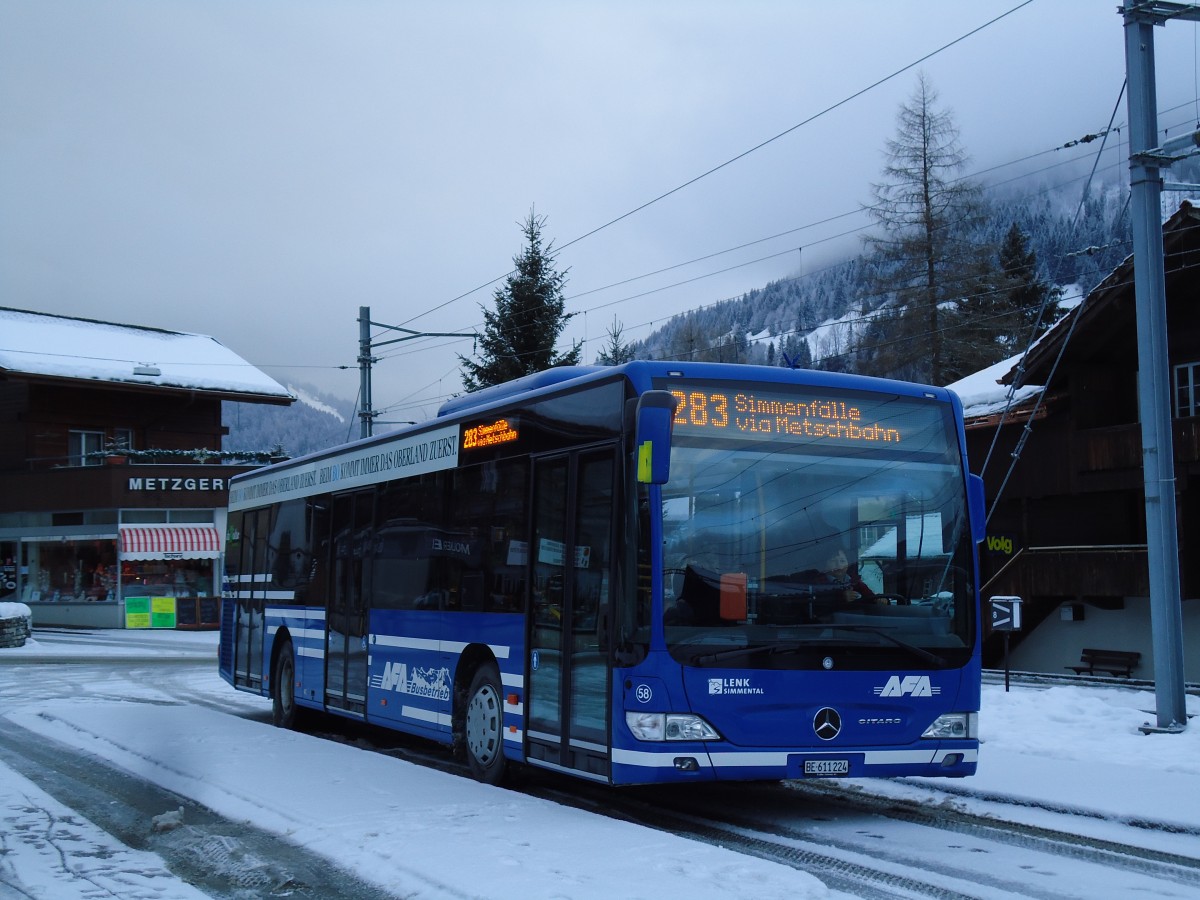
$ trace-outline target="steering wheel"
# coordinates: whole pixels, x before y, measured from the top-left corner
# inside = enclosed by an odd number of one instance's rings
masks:
[[[890,593],[882,593],[876,595],[877,599],[886,601],[888,605],[897,605],[908,606],[911,602],[909,598],[900,594]]]

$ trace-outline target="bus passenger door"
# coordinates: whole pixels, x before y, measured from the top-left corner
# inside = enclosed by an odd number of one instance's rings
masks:
[[[544,458],[535,463],[534,486],[532,634],[530,640],[527,754],[530,760],[607,779],[609,770],[608,618],[613,536],[616,462],[612,447]]]
[[[327,706],[360,715],[365,713],[367,675],[367,608],[369,568],[368,563],[374,499],[373,490],[334,497],[331,540],[332,574],[327,607],[326,672],[325,693]]]
[[[267,551],[267,542],[270,529],[270,510],[264,509],[245,513],[243,517],[239,543],[240,555],[238,580],[235,584],[234,684],[258,691],[262,689],[264,656],[263,650]]]

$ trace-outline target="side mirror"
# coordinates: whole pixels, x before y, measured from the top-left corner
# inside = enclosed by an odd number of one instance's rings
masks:
[[[637,403],[635,425],[635,445],[637,449],[637,480],[641,483],[662,485],[669,480],[671,438],[677,400],[669,391],[651,390],[642,394]]]
[[[983,479],[979,475],[968,474],[968,495],[969,513],[972,525],[972,537],[977,544],[985,540],[987,523],[986,504],[986,499]]]

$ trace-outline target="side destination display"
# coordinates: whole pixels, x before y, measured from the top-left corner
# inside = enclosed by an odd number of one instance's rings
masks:
[[[431,431],[398,435],[394,440],[351,449],[331,457],[324,457],[288,470],[285,474],[275,474],[269,471],[237,480],[229,488],[229,510],[247,509],[284,500],[349,489],[394,478],[406,477],[457,467],[459,451],[459,429],[456,425]]]

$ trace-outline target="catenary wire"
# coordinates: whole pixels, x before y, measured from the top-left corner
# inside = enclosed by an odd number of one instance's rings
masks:
[[[997,16],[859,90],[767,139],[673,188],[602,224],[558,247],[559,252],[578,243],[636,214],[723,169],[847,104],[967,39],[1031,4],[1033,0],[1024,1]],[[406,320],[406,325],[504,279],[510,273],[506,273]]]

